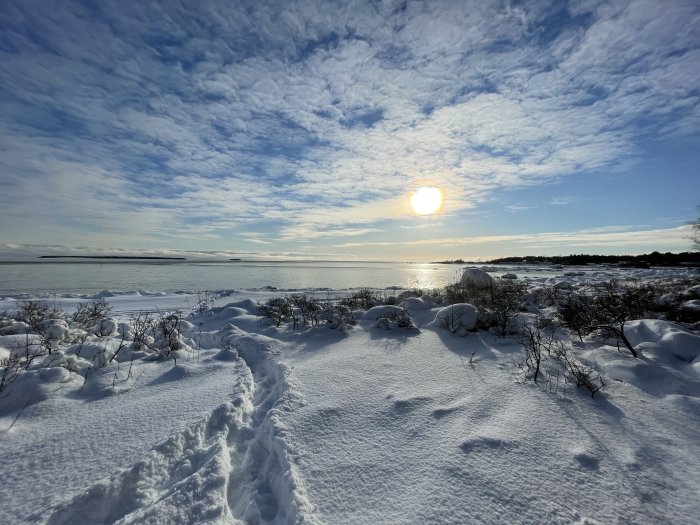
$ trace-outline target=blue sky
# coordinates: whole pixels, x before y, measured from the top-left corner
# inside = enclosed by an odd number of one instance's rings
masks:
[[[0,259],[48,253],[180,253],[223,256],[434,260],[507,255],[684,251],[691,249],[687,222],[697,218],[700,193],[700,4],[696,0],[542,1],[189,1],[64,1],[4,0],[0,12]],[[418,217],[409,206],[410,195],[423,184],[439,187],[445,200],[438,214]]]

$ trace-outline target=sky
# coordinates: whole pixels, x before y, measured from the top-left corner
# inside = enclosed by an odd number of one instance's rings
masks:
[[[394,260],[430,260],[580,253],[623,254],[692,250],[689,224],[700,214],[700,4],[697,0],[465,1],[132,1],[3,0],[0,4],[0,260],[48,254],[180,254],[223,257]],[[439,188],[444,200],[436,213],[418,216],[410,206],[410,197],[422,186]]]

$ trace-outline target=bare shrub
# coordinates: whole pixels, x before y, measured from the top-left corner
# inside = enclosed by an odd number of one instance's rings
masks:
[[[272,321],[278,328],[282,323],[290,321],[292,319],[293,311],[292,305],[287,297],[274,297],[269,299],[264,303],[258,303],[258,311],[257,315],[262,318],[266,318]]]
[[[489,309],[493,317],[497,334],[504,337],[508,332],[508,327],[510,322],[520,311],[526,288],[525,283],[507,280],[505,281],[498,281],[486,289],[487,295],[487,301],[485,306]]]
[[[123,329],[118,332],[120,332],[120,339],[119,344],[116,350],[110,358],[108,363],[112,363],[123,349],[129,346],[127,342],[128,331]],[[133,361],[133,351],[132,353],[132,363]]]
[[[340,301],[340,304],[344,305],[351,309],[360,309],[367,310],[375,306],[382,304],[382,300],[377,292],[369,288],[361,288],[357,291],[353,292],[348,296],[344,298]]]
[[[318,325],[321,319],[322,311],[322,306],[319,300],[312,296],[305,294],[294,294],[289,297],[289,301],[293,307],[297,311],[302,323],[307,326],[314,326]],[[294,324],[298,325],[298,320]],[[293,315],[296,317],[296,313]]]
[[[175,312],[173,313],[167,313],[159,314],[155,321],[153,329],[154,331],[155,344],[151,348],[156,351],[159,357],[173,357],[177,362],[177,355],[175,352],[183,347],[180,338],[179,328],[182,319],[180,313]]]
[[[333,304],[331,301],[323,303],[322,308],[322,312],[321,319],[333,329],[339,329],[345,331],[355,324],[355,320],[351,310],[347,305],[341,304]]]
[[[557,302],[557,319],[561,325],[571,331],[576,333],[581,343],[583,340],[583,335],[590,333],[593,322],[591,299],[586,296],[573,291],[568,291],[564,297]]]
[[[18,377],[21,369],[21,359],[16,353],[11,352],[9,356],[3,359],[0,359],[0,368],[2,371],[0,374],[0,393],[6,390],[11,383]]]
[[[111,316],[113,309],[112,307],[105,298],[99,298],[88,301],[90,302],[79,303],[73,316],[73,321],[84,329],[89,329],[98,321]]]
[[[521,327],[518,336],[518,341],[522,345],[525,356],[525,360],[521,367],[525,369],[527,373],[532,375],[532,381],[537,382],[541,367],[544,360],[564,350],[562,342],[556,335],[555,328],[550,319],[541,317],[537,317],[533,323],[527,323]]]
[[[443,304],[448,305],[460,303],[468,303],[477,306],[486,304],[489,293],[487,287],[479,286],[470,282],[464,283],[458,282],[445,286],[443,294]]]
[[[155,322],[155,321],[150,312],[139,312],[132,315],[130,319],[130,324],[133,335],[133,342],[134,350],[139,350],[149,345]]]
[[[606,337],[614,337],[620,340],[635,358],[638,357],[637,352],[624,333],[625,324],[629,321],[643,318],[650,310],[654,294],[653,289],[647,285],[630,283],[621,283],[615,280],[611,280],[601,284],[597,288],[597,292],[592,301],[592,328]]]
[[[56,307],[51,307],[45,302],[33,300],[18,302],[17,311],[17,319],[26,323],[31,329],[37,333],[43,333],[45,321],[51,319],[63,318],[63,313]]]
[[[208,291],[197,292],[197,299],[195,304],[193,308],[193,313],[203,313],[213,307],[216,303],[216,296]]]
[[[520,368],[526,373],[526,378],[531,379],[536,383],[541,376],[541,372],[545,369],[544,378],[550,386],[550,392],[555,379],[557,386],[560,374],[563,370],[565,379],[572,382],[578,387],[584,387],[590,392],[592,397],[605,386],[605,382],[597,370],[576,360],[556,334],[555,326],[549,318],[538,318],[534,322],[524,325],[520,331],[518,339],[522,346],[525,357],[524,362],[520,364]],[[545,363],[552,365],[545,368]]]
[[[14,348],[10,351],[16,354],[20,359],[25,370],[29,368],[35,359],[45,356],[47,352],[46,347],[43,343],[45,341],[42,337],[40,342],[35,341],[35,337],[32,337],[27,333],[25,337],[24,343],[14,342]]]
[[[180,337],[180,326],[183,315],[181,311],[174,312],[158,312],[155,318],[151,312],[140,312],[131,316],[130,323],[133,344],[131,350],[136,351],[143,349],[147,349],[163,358],[172,357],[177,363],[177,356],[176,351],[184,347]],[[120,342],[116,351],[111,357],[110,362],[115,359],[117,355],[122,349],[127,347],[126,340],[128,331],[122,329]]]
[[[447,305],[462,303],[472,304],[480,310],[480,325],[486,327],[495,326],[498,335],[503,336],[507,334],[510,322],[518,313],[521,309],[526,290],[526,283],[510,280],[500,280],[485,286],[470,282],[460,282],[444,287],[444,298],[443,303]]]

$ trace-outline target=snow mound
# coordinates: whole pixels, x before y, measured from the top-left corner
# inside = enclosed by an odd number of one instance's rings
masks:
[[[234,308],[246,313],[250,315],[256,315],[258,310],[257,303],[251,299],[245,299],[240,301],[229,303],[223,307],[223,311],[228,308]]]
[[[471,286],[479,288],[486,288],[493,285],[494,281],[493,277],[483,270],[475,268],[469,268],[464,271],[459,283],[464,286]]]
[[[162,374],[151,382],[152,385],[165,382],[176,381],[189,378],[195,376],[201,375],[202,371],[189,363],[180,363],[173,366],[167,371]]]
[[[403,308],[398,306],[392,305],[385,305],[381,306],[376,306],[369,309],[362,316],[364,320],[375,321],[380,318],[387,318],[394,317],[399,315],[403,312]]]
[[[434,328],[448,329],[450,332],[465,335],[467,331],[474,330],[477,322],[478,312],[476,307],[467,303],[457,303],[440,309],[437,313],[434,321],[428,324],[428,328]]]
[[[683,329],[674,323],[661,320],[641,320],[629,323],[625,329],[625,333],[632,345],[641,347],[644,355],[650,358],[670,365],[679,366],[700,362],[700,335],[694,334]]]
[[[63,321],[55,321],[45,328],[44,335],[45,338],[50,341],[54,341],[58,342],[63,340],[68,332],[68,328],[67,324]]]
[[[631,322],[625,328],[625,334],[641,356],[637,359],[631,359],[627,353],[611,353],[605,355],[605,359],[601,366],[602,371],[611,378],[628,383],[656,397],[664,397],[670,395],[681,395],[700,398],[700,335],[689,332],[670,322],[659,320],[640,320]]]
[[[428,310],[435,307],[435,303],[433,299],[427,296],[421,297],[409,297],[405,299],[403,303],[403,307],[409,310],[420,311]]]
[[[0,408],[0,415],[15,413],[27,406],[35,404],[48,399],[58,391],[68,388],[77,388],[82,382],[82,377],[61,367],[53,367],[34,370],[21,370],[12,384],[12,389],[2,393]]]
[[[238,353],[236,349],[232,347],[228,347],[221,350],[214,355],[212,359],[219,361],[235,361],[239,358]]]
[[[106,318],[108,319],[103,319],[97,322],[93,330],[93,334],[100,336],[109,336],[117,332],[118,324],[116,320],[111,318]]]

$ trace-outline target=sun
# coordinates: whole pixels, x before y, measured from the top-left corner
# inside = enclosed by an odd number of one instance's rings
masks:
[[[439,189],[431,186],[424,186],[417,189],[410,199],[411,205],[416,214],[421,215],[428,215],[436,212],[440,207],[442,203],[442,194]]]

